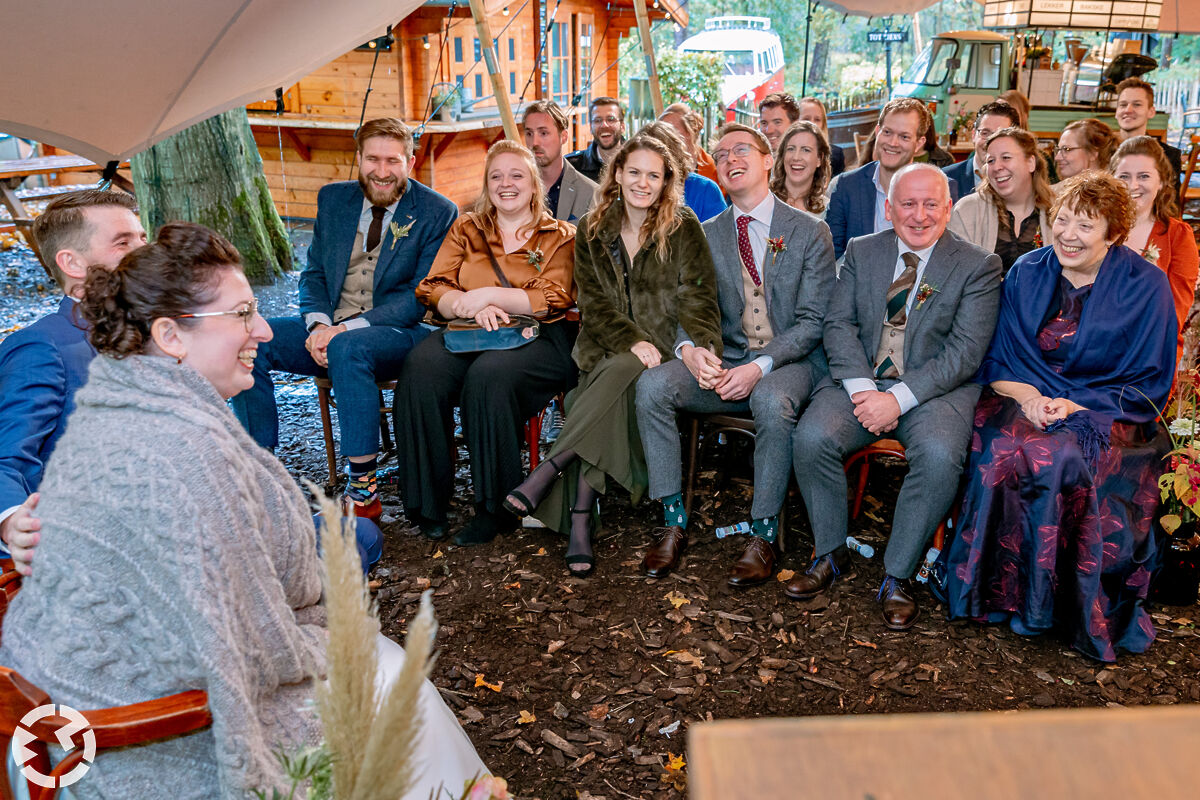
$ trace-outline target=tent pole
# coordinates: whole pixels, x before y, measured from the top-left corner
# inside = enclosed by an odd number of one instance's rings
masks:
[[[634,7],[644,56],[646,65],[651,96],[655,117],[661,116],[664,106],[655,62],[655,58],[646,5],[646,0],[634,0]]]
[[[505,133],[507,139],[519,142],[523,141],[517,129],[508,94],[498,69],[494,47],[494,42],[484,8],[483,0],[470,0],[470,6],[486,67]]]
[[[804,54],[802,80],[802,89],[801,96],[807,96],[807,78],[809,71],[808,65],[809,61],[810,43],[810,31],[813,12],[812,0],[807,1],[807,9]]]

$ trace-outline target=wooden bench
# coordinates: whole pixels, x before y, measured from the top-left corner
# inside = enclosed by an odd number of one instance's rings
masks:
[[[104,173],[105,167],[77,155],[50,155],[23,159],[0,161],[0,200],[9,213],[13,224],[41,261],[41,256],[36,243],[28,232],[34,221],[23,201],[35,197],[40,199],[78,190],[78,186],[48,187],[52,190],[60,187],[60,191],[44,192],[18,191],[22,183],[31,176],[44,175],[57,175],[75,173]],[[117,172],[113,177],[113,185],[129,194],[134,194],[133,183]],[[126,169],[129,165],[127,161],[118,166]]]

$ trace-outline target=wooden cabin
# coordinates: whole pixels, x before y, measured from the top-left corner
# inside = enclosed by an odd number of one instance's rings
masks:
[[[354,131],[358,126],[366,96],[365,118],[397,115],[421,132],[414,177],[464,207],[473,202],[482,188],[484,158],[488,147],[504,135],[469,5],[465,1],[431,0],[394,25],[391,42],[376,40],[339,57],[283,91],[281,114],[274,100],[247,106],[271,192],[281,216],[315,219],[317,191],[326,183],[354,178]],[[569,111],[572,122],[566,151],[584,147],[590,139],[586,105],[595,96],[619,96],[620,78],[617,62],[623,38],[637,25],[632,0],[485,0],[485,5],[497,51],[499,68],[519,124],[521,102],[550,98]],[[651,24],[663,19],[687,26],[687,16],[679,0],[647,0]],[[465,100],[450,119],[434,119],[434,94],[460,86]]]

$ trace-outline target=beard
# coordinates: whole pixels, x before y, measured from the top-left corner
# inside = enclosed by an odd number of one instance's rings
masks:
[[[372,205],[383,206],[389,206],[400,198],[406,190],[407,184],[407,179],[397,181],[385,189],[381,189],[371,183],[367,176],[360,172],[358,177],[358,181],[363,192]]]

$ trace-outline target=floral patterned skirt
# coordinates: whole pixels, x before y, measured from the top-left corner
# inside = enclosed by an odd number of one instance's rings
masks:
[[[1036,633],[1057,628],[1079,652],[1102,661],[1114,661],[1119,649],[1140,654],[1153,642],[1154,629],[1144,605],[1157,550],[1151,523],[1157,504],[1157,480],[1170,444],[1165,432],[1155,425],[1113,424],[1110,447],[1091,464],[1082,454],[1074,433],[1066,429],[1047,434],[1030,424],[1015,401],[986,391],[978,403],[959,532],[944,554],[950,617],[1008,623],[1019,633]]]

